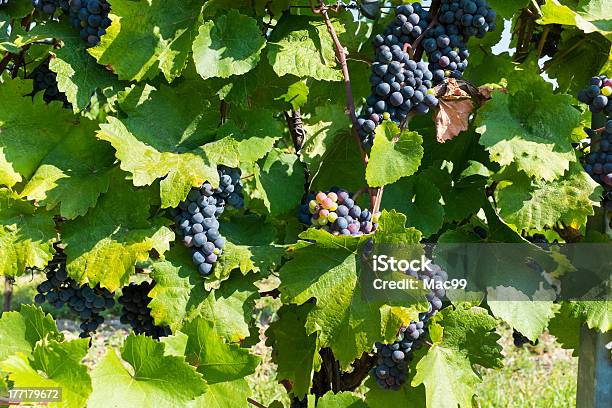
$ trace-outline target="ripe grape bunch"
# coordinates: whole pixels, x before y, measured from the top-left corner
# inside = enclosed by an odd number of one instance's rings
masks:
[[[488,32],[496,30],[496,12],[489,7],[486,0],[442,0],[437,24],[431,29],[427,31],[422,45],[428,57],[429,67],[433,74],[434,84],[438,84],[449,77],[460,78],[467,67],[469,54],[466,45],[470,37],[475,36],[482,39]]]
[[[587,88],[580,91],[578,95],[578,100],[588,105],[593,113],[605,113],[609,119],[612,115],[612,80],[604,75],[594,77],[590,80],[590,84]]]
[[[400,328],[397,340],[391,344],[376,343],[377,363],[371,370],[371,374],[383,389],[399,390],[406,380],[409,363],[413,356],[413,351],[421,347],[421,342],[425,334],[425,323],[442,308],[442,299],[445,295],[445,289],[434,289],[428,293],[427,298],[429,305],[428,312],[420,314],[418,322],[412,322],[407,326]],[[444,281],[448,279],[447,274],[438,265],[432,264],[429,270],[421,272],[409,270],[407,274],[424,282],[431,280]]]
[[[148,295],[155,285],[155,282],[148,282],[146,281],[139,284],[132,283],[122,289],[122,294],[118,300],[122,307],[122,313],[120,317],[121,323],[130,325],[136,334],[143,334],[157,339],[173,334],[168,326],[156,326],[153,319],[149,305],[152,299]]]
[[[55,12],[59,9],[66,11],[68,10],[68,6],[69,0],[32,0],[32,3],[35,9],[40,12],[51,16],[55,14]]]
[[[72,25],[76,28],[80,28],[80,37],[87,42],[88,46],[95,46],[100,42],[100,38],[106,33],[106,29],[110,26],[111,21],[108,16],[111,9],[110,4],[105,0],[69,0],[69,14]]]
[[[80,338],[90,337],[104,320],[101,314],[104,310],[112,308],[115,303],[113,294],[99,285],[92,289],[88,284],[80,285],[68,276],[66,269],[66,255],[59,250],[50,263],[51,269],[46,274],[46,280],[37,286],[38,293],[35,297],[35,303],[42,304],[47,302],[55,308],[60,309],[66,304],[73,313],[77,314],[82,322],[80,326],[81,331]]]
[[[438,106],[438,101],[433,90],[433,75],[429,70],[426,62],[415,62],[405,50],[405,44],[409,44],[416,40],[428,26],[430,18],[428,13],[419,3],[398,6],[395,10],[396,17],[384,31],[384,35],[378,34],[373,41],[376,60],[372,65],[372,74],[370,78],[372,93],[366,100],[366,105],[358,119],[358,131],[364,147],[372,147],[375,128],[385,120],[391,120],[397,124],[402,123],[411,111],[426,115],[432,107]]]
[[[225,239],[220,235],[218,217],[224,212],[226,204],[236,208],[244,207],[244,200],[242,194],[242,185],[240,181],[240,170],[222,166],[218,169],[220,182],[220,187],[215,190],[209,182],[205,183],[199,188],[193,188],[189,193],[186,200],[181,202],[178,208],[174,209],[172,214],[176,220],[177,232],[186,246],[192,249],[192,259],[201,275],[208,276],[212,273],[213,266],[221,254],[225,244]]]
[[[71,103],[70,105],[65,94],[59,91],[57,80],[57,74],[49,69],[49,60],[48,60],[41,64],[32,72],[33,86],[33,90],[32,95],[36,94],[39,92],[43,91],[43,100],[47,103],[58,101],[62,102],[65,108],[72,109]]]
[[[607,120],[606,125],[596,143],[592,143],[592,151],[584,156],[584,169],[594,180],[602,185],[606,191],[612,191],[612,120]]]
[[[377,227],[378,219],[378,215],[373,216],[371,212],[367,209],[361,209],[355,202],[349,193],[345,190],[337,188],[332,188],[330,192],[319,192],[315,195],[311,193],[307,198],[307,203],[300,206],[298,217],[300,221],[304,224],[325,230],[335,235],[350,235],[354,236],[372,233]]]

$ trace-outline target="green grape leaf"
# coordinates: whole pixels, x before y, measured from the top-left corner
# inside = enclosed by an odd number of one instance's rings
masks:
[[[197,71],[204,79],[215,77],[227,78],[233,75],[241,75],[253,69],[259,61],[261,51],[264,47],[266,42],[255,20],[234,10],[230,10],[226,15],[219,16],[214,20],[205,21],[200,27],[198,35],[193,42],[193,56]]]
[[[412,382],[412,386],[425,385],[427,400],[427,407],[471,407],[476,385],[480,380],[472,368],[473,363],[488,367],[501,367],[503,358],[501,351],[501,347],[497,342],[500,337],[495,331],[496,325],[496,320],[488,314],[486,310],[478,307],[469,308],[447,308],[435,317],[433,326],[444,328],[440,332],[443,337],[432,336],[433,345],[422,359],[418,362],[416,374]]]
[[[367,406],[361,397],[354,393],[346,391],[336,393],[329,391],[318,400],[317,407],[320,408],[367,408]]]
[[[63,47],[54,51],[55,57],[50,60],[49,67],[52,71],[57,73],[57,79],[58,89],[65,94],[75,112],[83,111],[90,105],[92,96],[96,90],[111,87],[118,91],[122,86],[114,75],[99,64],[86,53],[87,45],[80,37],[74,35],[74,28],[66,22],[57,24],[55,37],[61,39],[63,43]]]
[[[250,158],[259,156],[261,150],[271,145],[274,140],[267,137],[256,137],[239,141],[232,135],[217,141],[212,141],[218,125],[219,114],[213,104],[218,100],[201,80],[197,81],[188,80],[173,88],[162,86],[159,91],[151,91],[149,99],[136,106],[129,106],[127,118],[108,117],[108,122],[101,125],[98,137],[109,142],[116,150],[116,156],[121,162],[121,168],[132,173],[134,186],[143,186],[152,184],[157,178],[164,178],[160,184],[162,207],[175,207],[185,198],[192,187],[201,186],[206,180],[217,186],[219,181],[217,165],[238,166],[241,153]],[[265,128],[265,133],[274,128]],[[237,137],[243,139],[241,133]]]
[[[561,176],[569,169],[569,164],[576,160],[575,153],[571,145],[571,136],[580,119],[580,114],[571,104],[573,99],[567,95],[554,95],[549,86],[542,84],[542,79],[527,83],[529,78],[520,83],[521,88],[513,94],[498,92],[492,93],[492,100],[479,110],[476,122],[477,130],[481,135],[480,142],[489,152],[491,160],[505,166],[515,163],[519,169],[525,171],[530,177],[552,180]],[[516,82],[515,87],[520,86]]]
[[[185,355],[188,362],[195,367],[203,376],[209,384],[208,392],[197,401],[197,406],[208,407],[244,406],[251,393],[245,377],[253,373],[259,363],[259,358],[251,354],[248,350],[232,344],[226,344],[216,331],[212,323],[202,318],[197,318],[186,323],[182,330],[188,337]]]
[[[612,330],[612,302],[608,301],[582,301],[572,302],[572,306],[575,314],[582,318],[587,324],[589,328],[598,330],[601,332],[606,332]]]
[[[0,99],[11,102],[0,105],[0,130],[3,142],[0,148],[0,183],[13,187],[18,182],[28,181],[21,194],[29,199],[42,201],[51,208],[59,205],[62,217],[72,218],[83,214],[96,203],[98,196],[108,188],[109,170],[113,164],[112,150],[97,142],[94,136],[96,124],[83,117],[75,117],[59,103],[44,104],[39,94],[32,100],[23,96],[33,90],[31,81],[12,80],[0,87]]]
[[[257,216],[250,215],[245,217],[236,217],[221,224],[220,232],[227,240],[224,250],[213,270],[214,277],[219,280],[225,279],[231,271],[237,268],[244,274],[251,272],[257,272],[266,273],[280,263],[285,251],[285,247],[275,243],[276,231],[273,226]]]
[[[557,0],[546,0],[545,4],[541,6],[542,16],[538,22],[540,24],[558,24],[575,26],[587,33],[597,32],[605,36],[608,40],[612,41],[612,18],[610,18],[609,5],[608,0],[584,0],[580,1],[578,9],[574,10],[567,6],[562,4]]]
[[[380,309],[384,303],[394,306],[420,307],[422,303],[417,291],[406,291],[401,299],[374,300],[364,299],[360,281],[362,270],[359,248],[369,237],[336,237],[322,230],[310,229],[299,236],[305,241],[290,253],[291,258],[279,271],[281,281],[280,290],[283,302],[301,305],[313,297],[317,299],[316,305],[308,314],[305,325],[307,334],[319,332],[320,347],[330,347],[343,368],[348,367],[350,363],[364,352],[369,352],[373,344],[381,339],[390,340],[396,336],[397,328],[383,324],[383,313]],[[421,234],[413,234],[413,229],[405,229],[402,224],[395,227],[399,232],[381,232],[379,240],[390,236],[401,242],[416,243]],[[381,224],[385,223],[383,214]]]
[[[2,6],[1,10],[9,15],[13,18],[18,19],[26,16],[32,12],[33,7],[30,1],[21,1],[17,0],[15,1],[10,1],[6,4]]]
[[[5,188],[0,188],[0,275],[9,276],[16,276],[25,272],[26,268],[44,268],[53,256],[53,244],[56,240],[57,236],[53,219],[53,214],[42,209],[38,209],[28,202],[19,198],[16,194]]]
[[[151,275],[156,284],[149,295],[152,299],[149,307],[157,325],[169,325],[174,332],[187,320],[200,316],[215,324],[218,334],[234,344],[249,336],[249,324],[252,319],[251,311],[256,297],[257,289],[253,284],[253,278],[244,277],[239,273],[235,273],[217,289],[209,291],[205,290],[205,280],[195,269],[191,260],[190,252],[181,245],[177,245],[173,250],[168,253],[167,260],[153,263]]]
[[[113,169],[114,160],[112,148],[96,140],[94,136],[96,130],[90,123],[83,120],[78,127],[74,126],[74,131],[64,136],[62,140],[48,152],[33,175],[25,186],[21,194],[31,200],[37,200],[51,209],[59,206],[59,213],[63,218],[72,219],[84,215],[89,209],[95,206],[100,195],[108,190]]]
[[[317,189],[323,191],[329,190],[330,186],[338,185],[350,191],[356,191],[366,184],[364,176],[365,170],[358,144],[357,144],[351,131],[351,124],[342,106],[326,104],[315,108],[315,113],[305,121],[306,138],[300,154],[301,159],[307,166],[312,178],[311,190]]]
[[[307,102],[309,93],[309,88],[307,84],[303,81],[297,81],[287,87],[287,92],[276,99],[277,100],[281,100],[285,102],[291,106],[293,110],[297,110]]]
[[[499,31],[503,25],[503,22],[500,16],[506,19],[512,18],[517,11],[525,7],[529,4],[529,0],[517,0],[513,1],[501,0],[488,0],[488,3],[491,8],[497,12],[498,17],[497,22]]]
[[[69,342],[61,343],[54,340],[37,344],[30,357],[22,353],[15,354],[3,362],[0,367],[9,373],[9,380],[13,382],[14,387],[37,388],[61,388],[61,402],[48,404],[52,407],[73,408],[79,408],[84,407],[92,390],[91,380],[86,367],[81,361],[85,358],[89,348],[89,339],[77,339]]]
[[[561,178],[548,182],[540,180],[533,181],[523,173],[509,172],[511,181],[507,183],[502,183],[496,191],[496,202],[499,209],[501,218],[506,222],[514,225],[519,229],[527,229],[534,228],[541,231],[546,227],[552,227],[558,222],[563,222],[567,225],[577,229],[586,224],[587,217],[594,213],[593,206],[598,205],[601,189],[597,184],[579,165],[574,164],[568,173]]]
[[[292,391],[294,395],[301,399],[308,395],[312,382],[313,372],[320,363],[317,351],[317,333],[307,334],[305,329],[307,314],[313,309],[311,305],[298,306],[294,305],[284,305],[278,312],[279,319],[271,324],[266,331],[266,345],[272,348],[272,358],[277,367],[277,381],[289,380],[292,385]]]
[[[112,9],[110,16],[112,23],[98,45],[88,50],[98,63],[110,67],[123,80],[134,80],[139,81],[155,78],[161,71],[169,82],[179,76],[185,67],[191,51],[192,42],[197,32],[196,24],[201,10],[201,2],[197,0],[113,0]]]
[[[580,335],[582,323],[581,319],[575,316],[574,309],[570,302],[562,302],[560,309],[550,321],[547,328],[550,334],[552,334],[564,349],[572,349],[574,358],[579,356]]]
[[[164,354],[165,344],[144,336],[131,334],[126,340],[121,350],[121,359],[113,348],[109,348],[106,354],[93,370],[91,374],[93,390],[88,402],[89,407],[107,406],[122,407],[146,406],[155,407],[183,407],[207,391],[206,383],[193,367],[186,363],[183,356],[168,356]]]
[[[266,207],[272,216],[276,216],[285,214],[294,211],[301,198],[304,193],[304,167],[295,154],[285,153],[277,149],[273,149],[269,153],[256,177],[257,188]]]
[[[422,232],[425,238],[439,231],[443,224],[444,218],[444,208],[441,203],[442,195],[436,186],[431,184],[431,180],[424,177],[418,176],[416,177],[402,178],[397,182],[386,187],[384,196],[381,208],[388,209],[395,209],[406,214],[408,225],[413,226]]]
[[[281,17],[274,29],[269,39],[267,57],[277,75],[281,77],[288,74],[294,75],[301,78],[308,77],[323,81],[338,81],[342,79],[342,74],[336,62],[333,42],[322,19],[318,18],[286,14]],[[340,35],[343,31],[343,27],[336,23],[335,27]]]
[[[62,237],[66,246],[67,268],[70,276],[80,282],[88,281],[92,286],[98,283],[112,291],[124,286],[135,271],[135,264],[140,261],[146,261],[149,257],[149,251],[155,249],[160,255],[169,250],[169,244],[174,238],[173,232],[163,225],[164,221],[158,218],[149,219],[149,209],[153,199],[150,190],[136,190],[128,181],[121,179],[121,174],[117,174],[112,181],[108,192],[98,200],[98,205],[83,216],[64,224]]]
[[[8,357],[19,353],[29,355],[34,349],[37,342],[46,338],[59,341],[63,339],[63,335],[58,330],[52,316],[43,312],[39,307],[28,305],[22,305],[19,312],[5,312],[0,319],[0,361],[4,361]]]
[[[422,145],[423,139],[418,133],[405,130],[401,132],[395,123],[386,120],[382,125],[377,127],[374,141],[366,171],[366,178],[370,187],[379,187],[396,182],[401,178],[409,176],[415,173],[419,168],[424,151]],[[394,140],[398,134],[397,140]]]
[[[314,114],[305,120],[304,128],[306,135],[300,154],[301,159],[308,167],[311,174],[315,174],[321,170],[323,162],[326,160],[326,156],[331,156],[334,150],[340,147],[337,141],[343,138],[343,143],[350,143],[352,139],[342,137],[350,132],[350,122],[343,106],[335,105],[317,106]],[[336,171],[337,171],[343,166],[337,166]]]
[[[443,408],[472,407],[472,398],[475,393],[475,387],[479,380],[478,376],[473,371],[468,359],[460,353],[453,349],[438,345],[434,345],[422,359],[417,363],[417,372],[412,382],[413,387],[424,383],[426,390],[427,407]]]
[[[537,294],[532,298],[511,287],[488,288],[488,299],[487,303],[493,314],[510,325],[531,340],[535,341],[547,326],[549,321],[555,315],[553,302],[544,293],[542,301],[538,299]],[[502,299],[500,300],[491,300],[493,299]]]

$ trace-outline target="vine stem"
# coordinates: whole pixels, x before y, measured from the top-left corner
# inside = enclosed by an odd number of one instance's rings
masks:
[[[258,408],[267,408],[262,404],[256,401],[249,397],[247,398],[247,402],[257,407]]]
[[[367,166],[369,159],[367,152],[363,148],[358,132],[359,127],[356,112],[353,94],[350,80],[350,76],[346,56],[347,52],[342,45],[332,24],[328,13],[329,7],[324,4],[323,0],[320,0],[318,8],[312,7],[312,11],[316,14],[321,14],[327,29],[333,41],[337,60],[341,67],[345,86],[346,100],[346,109],[352,123],[352,133],[358,145],[364,166]],[[370,188],[369,192],[371,207],[376,209],[377,203],[377,199],[379,192],[377,188]]]

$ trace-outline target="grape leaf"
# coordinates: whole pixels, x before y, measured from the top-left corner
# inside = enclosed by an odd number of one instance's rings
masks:
[[[217,141],[212,141],[219,119],[219,114],[213,107],[213,102],[218,101],[206,84],[202,85],[202,81],[184,81],[177,87],[162,86],[159,91],[152,92],[150,98],[136,106],[130,106],[127,118],[108,117],[108,122],[101,125],[98,137],[111,143],[117,151],[116,156],[121,162],[121,168],[132,173],[134,186],[150,185],[158,178],[166,177],[161,181],[161,198],[163,207],[176,207],[180,201],[184,199],[192,187],[199,186],[208,179],[213,185],[218,185],[217,163],[234,167],[238,165],[241,143],[229,136]],[[259,143],[269,147],[270,141],[266,138],[256,138],[254,142],[247,139],[244,143],[250,149],[256,148]],[[193,96],[199,92],[199,96],[195,102]]]
[[[520,82],[515,72],[513,89],[520,89],[511,93],[493,92],[491,101],[479,110],[476,122],[477,130],[481,135],[480,142],[490,154],[490,159],[504,166],[514,163],[531,177],[547,180],[552,180],[561,176],[569,169],[569,164],[576,160],[575,153],[571,145],[571,136],[580,119],[580,114],[571,104],[572,98],[567,95],[554,95],[550,86],[540,78],[533,78],[531,72],[522,76]]]
[[[351,392],[345,391],[336,393],[329,391],[318,400],[317,407],[320,408],[366,408],[367,406],[363,400],[356,394]]]
[[[0,362],[5,360],[8,357],[19,353],[29,355],[33,350],[38,341],[47,338],[51,340],[62,340],[63,336],[58,330],[52,316],[43,312],[39,307],[23,304],[19,312],[5,312],[0,319]]]
[[[198,400],[197,406],[208,407],[244,406],[251,393],[245,377],[253,373],[259,363],[259,358],[249,353],[249,351],[236,345],[226,344],[218,335],[212,323],[200,317],[186,323],[182,330],[188,337],[185,354],[188,362],[197,368],[209,384],[208,392]]]
[[[418,133],[405,130],[401,132],[395,123],[387,121],[376,128],[376,135],[366,170],[366,178],[370,187],[379,187],[396,182],[401,178],[409,176],[413,174],[418,170],[424,151],[422,145],[423,139]],[[394,140],[398,134],[397,140]]]
[[[79,408],[84,407],[92,390],[91,381],[86,366],[80,362],[85,358],[89,348],[89,339],[77,339],[69,342],[60,343],[54,340],[37,344],[30,357],[22,353],[11,356],[0,365],[3,370],[9,372],[9,380],[13,382],[14,387],[40,388],[61,388],[61,403],[51,403],[50,406],[70,408]]]
[[[573,350],[572,356],[579,357],[580,336],[582,323],[581,320],[574,315],[574,310],[570,302],[562,302],[560,309],[549,322],[547,329],[551,335],[553,335],[563,348]]]
[[[287,74],[294,75],[301,78],[308,77],[324,81],[338,81],[342,79],[342,74],[336,62],[333,42],[323,21],[318,18],[286,14],[280,18],[269,39],[267,57],[277,75],[282,77]],[[344,29],[336,23],[335,27],[339,35]]]
[[[539,301],[537,296],[531,298],[513,288],[500,286],[496,288],[489,288],[487,304],[495,316],[503,320],[531,340],[535,341],[547,326],[549,321],[554,315],[554,305],[551,300],[544,298]]]
[[[160,261],[153,264],[151,276],[155,280],[156,284],[149,294],[152,300],[148,307],[152,309],[151,313],[158,325],[169,325],[174,331],[182,325],[184,321],[199,316],[215,324],[218,334],[233,343],[238,342],[249,335],[249,323],[252,319],[251,311],[256,297],[257,288],[253,284],[253,278],[244,277],[239,273],[235,273],[216,290],[206,291],[204,286],[205,280],[194,268],[191,259],[190,252],[179,245],[169,252],[166,261]]]
[[[558,222],[563,222],[567,225],[577,229],[586,224],[587,217],[594,213],[593,206],[596,206],[600,196],[600,186],[575,163],[563,178],[548,182],[531,180],[523,173],[508,171],[510,183],[500,185],[496,192],[496,200],[502,219],[508,223],[514,225],[519,229],[527,229],[534,228],[541,231],[546,227],[552,227]]]
[[[337,135],[326,150],[321,159],[317,157],[313,161],[318,162],[316,169],[311,170],[312,178],[310,189],[313,190],[328,191],[330,187],[339,185],[350,191],[356,191],[366,185],[365,177],[365,167],[361,158],[359,147],[355,141],[351,133],[347,131]]]
[[[306,135],[300,154],[301,159],[308,167],[311,174],[315,174],[320,171],[323,163],[327,156],[331,154],[336,143],[343,136],[350,132],[350,122],[342,106],[333,104],[335,105],[317,106],[314,113],[311,117],[305,120],[304,128]],[[351,138],[343,138],[346,143],[351,143]]]
[[[309,392],[312,381],[312,374],[320,364],[320,359],[317,350],[317,337],[315,333],[308,335],[306,331],[306,318],[313,306],[308,304],[303,306],[289,305],[282,306],[278,313],[279,319],[271,324],[266,331],[266,345],[272,348],[272,358],[277,367],[277,381],[289,380],[292,386],[292,393],[302,400]]]
[[[164,355],[165,344],[144,336],[131,334],[126,340],[121,350],[121,360],[113,348],[109,348],[106,354],[93,370],[91,374],[93,390],[88,402],[89,407],[108,406],[126,407],[131,406],[168,407],[183,407],[207,391],[207,385],[200,375],[193,367],[186,363],[183,356],[170,356]]]
[[[205,22],[200,26],[198,35],[193,43],[193,56],[198,73],[205,79],[213,77],[227,78],[233,75],[241,75],[253,69],[259,61],[261,51],[264,47],[266,42],[255,20],[234,10],[230,10],[227,14]]]
[[[559,24],[576,26],[586,33],[598,32],[607,38],[612,42],[612,20],[610,17],[608,0],[597,0],[581,1],[576,11],[556,0],[546,0],[545,4],[541,6],[542,17],[538,21],[539,24]]]
[[[237,268],[244,274],[252,271],[266,273],[275,266],[279,264],[285,251],[285,247],[275,243],[276,233],[273,225],[264,223],[261,218],[251,215],[244,217],[236,217],[222,223],[220,230],[222,234],[228,241],[224,250],[213,270],[214,277],[219,280],[225,279],[231,271]]]
[[[297,110],[307,102],[309,93],[309,89],[307,84],[303,81],[296,81],[287,88],[287,92],[276,99],[281,100],[285,102],[291,106],[293,110]]]
[[[412,386],[425,385],[427,400],[427,407],[471,407],[476,384],[481,381],[472,368],[472,364],[479,364],[488,367],[500,367],[502,358],[501,347],[496,343],[500,336],[495,333],[496,321],[483,308],[473,307],[468,309],[458,308],[447,308],[434,319],[435,324],[444,328],[442,338],[438,339],[432,338],[435,342],[424,357],[418,362],[416,374],[412,382]]]
[[[302,164],[296,155],[282,152],[278,149],[272,149],[266,158],[259,172],[256,176],[257,187],[266,207],[272,216],[282,215],[295,210],[304,192],[304,169]]]
[[[96,140],[94,136],[95,130],[92,124],[83,120],[79,125],[74,127],[74,131],[68,134],[50,149],[24,188],[21,194],[31,200],[37,200],[51,209],[59,206],[59,213],[63,218],[71,219],[84,215],[89,209],[95,206],[100,195],[108,190],[113,169],[114,160],[112,148]]]
[[[111,67],[121,80],[143,80],[155,78],[161,70],[169,83],[182,73],[191,51],[191,45],[197,31],[196,23],[201,11],[201,2],[197,0],[113,0],[111,16],[112,23],[98,45],[88,50],[99,64]]]
[[[415,227],[422,232],[424,237],[428,237],[439,231],[443,224],[444,218],[444,208],[441,202],[442,197],[438,189],[428,178],[418,176],[401,179],[397,182],[386,187],[381,208],[388,209],[395,209],[406,214],[408,225]]]
[[[18,1],[20,0],[13,1],[11,0],[6,4],[2,6],[2,11],[5,12],[13,18],[18,19],[26,16],[32,12],[33,7],[30,1]]]
[[[309,313],[306,322],[306,334],[319,332],[320,347],[331,347],[335,357],[339,360],[341,367],[345,368],[363,353],[370,350],[373,344],[381,339],[390,340],[395,337],[398,327],[390,328],[382,323],[381,308],[384,302],[380,300],[364,300],[360,281],[361,263],[358,248],[369,237],[335,237],[325,231],[310,229],[299,236],[311,244],[305,242],[290,253],[291,258],[279,271],[281,282],[280,288],[283,302],[301,305],[313,297],[317,299],[316,305]],[[401,302],[395,299],[387,300],[387,304],[399,306],[414,307],[419,303],[419,297],[412,292],[406,293]],[[416,243],[415,239],[421,234],[413,234],[414,229],[408,229],[403,233],[382,232],[380,237],[398,236],[403,237],[407,243]],[[388,215],[383,213],[381,224]],[[395,228],[404,230],[403,224]]]
[[[52,214],[42,209],[37,209],[30,203],[19,198],[16,194],[5,188],[0,188],[0,275],[11,276],[21,275],[28,268],[44,268],[53,257],[53,243],[56,239],[56,232]]]
[[[163,225],[164,221],[158,218],[149,219],[149,210],[153,198],[150,190],[137,190],[127,181],[121,179],[121,173],[114,177],[108,192],[99,199],[97,206],[83,216],[64,224],[62,238],[66,246],[65,252],[68,256],[67,267],[70,276],[80,282],[88,281],[93,286],[98,283],[112,291],[125,285],[135,270],[135,262],[147,260],[153,248],[161,255],[169,249],[169,244],[174,238],[174,234]]]
[[[601,332],[606,332],[612,330],[612,302],[608,301],[582,301],[572,302],[572,306],[574,310],[574,313],[581,317],[587,324],[589,328],[598,330]]]

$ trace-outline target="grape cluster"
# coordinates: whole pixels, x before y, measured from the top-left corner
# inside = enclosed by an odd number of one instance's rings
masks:
[[[9,0],[0,0],[0,6],[2,6],[8,4]]]
[[[186,200],[181,202],[178,208],[174,209],[172,213],[177,225],[177,232],[186,246],[192,249],[192,259],[201,275],[206,276],[210,275],[215,264],[225,245],[225,239],[220,235],[218,217],[224,212],[226,204],[236,208],[241,208],[244,204],[244,199],[242,195],[242,185],[240,181],[240,170],[222,166],[218,169],[220,181],[220,187],[215,189],[207,182],[200,187],[191,189]]]
[[[533,346],[537,345],[538,343],[538,339],[534,342],[515,329],[513,329],[513,342],[516,348],[522,348],[525,344],[529,344]]]
[[[156,326],[153,319],[149,305],[151,301],[149,294],[155,283],[146,281],[139,284],[132,283],[122,289],[122,295],[118,298],[119,302],[122,306],[122,313],[120,319],[121,323],[130,325],[136,334],[143,334],[158,339],[172,334],[169,326]]]
[[[54,15],[57,10],[61,10],[68,11],[68,6],[69,0],[32,0],[32,3],[35,9],[40,12],[51,16]]]
[[[593,144],[593,150],[584,156],[584,169],[594,180],[603,186],[606,191],[612,191],[612,120],[608,120],[597,145]]]
[[[64,108],[72,109],[71,103],[69,103],[65,94],[59,91],[57,80],[57,74],[49,69],[49,60],[48,60],[41,64],[33,71],[31,76],[33,80],[33,90],[32,95],[36,94],[39,92],[43,91],[43,100],[47,103],[54,101],[59,101],[63,103]]]
[[[542,55],[548,56],[552,58],[555,56],[559,48],[559,44],[561,44],[561,35],[563,31],[563,26],[558,24],[552,24],[545,26],[548,30],[542,49]],[[538,47],[543,37],[543,29],[542,31],[537,32],[532,35],[531,42],[536,47]]]
[[[608,117],[612,116],[612,80],[604,75],[594,77],[590,80],[590,84],[587,88],[580,91],[577,98],[582,102],[588,105],[593,113],[605,113]]]
[[[320,192],[315,195],[313,194],[308,195],[306,204],[302,204],[299,209],[298,218],[303,224],[323,229],[335,235],[360,235],[372,233],[377,227],[378,215],[374,215],[367,209],[361,209],[355,202],[350,194],[345,190],[335,187],[329,192]]]
[[[422,45],[428,57],[429,67],[433,74],[434,84],[442,83],[447,77],[460,78],[467,67],[469,54],[466,45],[470,37],[475,36],[482,38],[488,32],[496,29],[496,12],[490,8],[485,0],[442,0],[437,24],[430,30],[426,34]]]
[[[69,14],[72,25],[76,28],[80,29],[80,37],[90,46],[95,46],[100,42],[100,38],[106,33],[106,29],[111,25],[111,19],[108,17],[111,7],[107,0],[69,0]]]
[[[372,93],[366,100],[366,105],[363,109],[358,119],[358,131],[364,147],[372,147],[375,128],[385,120],[391,120],[398,124],[402,123],[407,117],[410,112],[425,114],[429,112],[430,108],[437,106],[438,102],[433,89],[433,75],[425,62],[415,62],[405,50],[407,46],[418,38],[428,26],[430,19],[429,13],[418,3],[411,5],[407,4],[399,6],[395,9],[395,18],[384,31],[384,35],[379,34],[374,37],[373,44],[375,51],[375,61],[372,65],[372,74],[370,78]]]
[[[371,372],[372,376],[383,389],[398,390],[406,381],[408,365],[412,358],[413,351],[421,347],[421,341],[425,334],[425,323],[442,308],[442,299],[445,295],[445,289],[434,289],[427,296],[429,307],[428,312],[420,314],[418,322],[412,322],[407,326],[400,328],[397,340],[391,344],[376,343],[377,361]],[[422,273],[410,270],[406,273],[425,282],[431,280],[444,281],[448,279],[446,272],[436,265],[431,265],[431,269]]]
[[[115,304],[114,299],[114,295],[106,289],[99,286],[92,288],[88,285],[80,285],[75,281],[68,277],[65,264],[66,260],[65,254],[58,252],[50,264],[52,267],[46,274],[46,280],[40,284],[37,288],[38,293],[35,297],[35,303],[42,304],[47,302],[53,307],[58,309],[67,304],[73,313],[78,314],[81,321],[80,330],[81,328],[80,338],[90,337],[91,333],[96,331],[104,319],[101,314],[104,310],[112,308]]]

